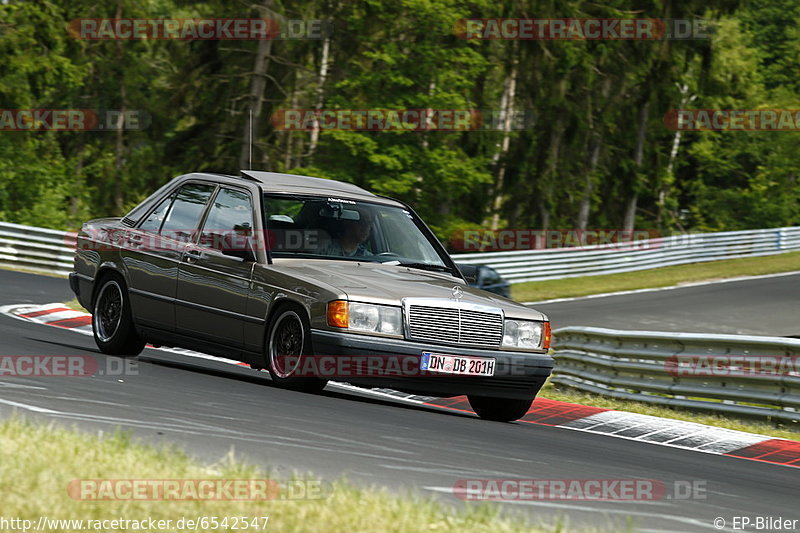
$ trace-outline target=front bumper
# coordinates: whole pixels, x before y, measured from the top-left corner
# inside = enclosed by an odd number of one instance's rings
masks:
[[[362,385],[384,387],[419,395],[444,396],[471,395],[502,398],[529,399],[536,395],[551,372],[554,364],[553,358],[546,354],[526,353],[461,347],[448,345],[426,344],[391,338],[316,330],[311,331],[314,352],[317,356],[386,357],[401,357],[407,363],[409,357],[416,361],[416,372],[412,371],[407,375],[374,376],[362,377],[337,376],[331,379]],[[496,362],[495,375],[491,377],[464,376],[419,372],[419,361],[423,351],[453,355],[493,358]]]

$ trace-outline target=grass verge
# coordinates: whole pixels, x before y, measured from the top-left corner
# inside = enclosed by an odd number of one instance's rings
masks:
[[[268,501],[211,501],[205,500],[157,501],[129,500],[119,501],[90,501],[71,498],[67,489],[72,480],[89,479],[157,480],[266,479],[269,475],[253,467],[235,461],[231,456],[215,465],[200,465],[175,446],[156,448],[136,443],[125,433],[101,436],[32,423],[16,417],[0,422],[0,492],[3,504],[2,517],[32,520],[37,524],[39,518],[84,520],[141,519],[172,520],[172,527],[165,529],[174,532],[191,529],[175,527],[179,518],[216,517],[269,517],[266,528],[247,531],[316,532],[410,532],[425,531],[463,533],[468,532],[541,532],[558,533],[575,530],[564,523],[550,526],[538,526],[516,517],[501,517],[498,506],[486,504],[457,507],[412,493],[397,495],[382,489],[364,490],[340,480],[328,485],[321,499],[279,499]],[[53,532],[80,531],[78,527],[52,524],[44,530]],[[231,527],[200,527],[196,531],[227,531]],[[135,530],[131,526],[114,531]],[[310,478],[295,478],[295,483]]]
[[[773,424],[738,418],[698,412],[677,408],[671,408],[640,402],[610,398],[561,386],[557,387],[549,381],[542,389],[538,396],[549,399],[597,407],[698,423],[713,426],[792,440],[800,440],[800,424],[787,422],[778,424]]]
[[[511,286],[512,298],[518,301],[540,301],[558,298],[575,297],[601,293],[671,286],[683,283],[697,282],[752,275],[761,275],[800,270],[800,251],[769,256],[733,259],[673,266],[625,273],[582,277],[514,284]]]
[[[3,270],[33,274],[58,278],[66,279],[68,277],[65,275],[59,274],[51,272],[42,271],[23,267],[6,265],[0,265],[0,269]]]

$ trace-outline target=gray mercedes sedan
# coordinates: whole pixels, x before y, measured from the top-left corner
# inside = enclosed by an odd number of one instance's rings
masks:
[[[510,300],[467,285],[462,274],[432,232],[408,205],[347,183],[311,177],[244,170],[240,177],[196,172],[174,178],[122,218],[95,219],[82,225],[70,284],[82,305],[91,310],[95,341],[104,354],[137,356],[147,343],[189,349],[238,360],[269,373],[276,386],[311,392],[323,389],[329,379],[432,396],[466,395],[477,414],[486,420],[511,421],[522,417],[554,367],[549,353],[550,325],[545,315]]]

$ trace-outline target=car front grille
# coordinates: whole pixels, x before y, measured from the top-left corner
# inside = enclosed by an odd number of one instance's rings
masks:
[[[503,315],[499,309],[489,308],[485,310],[478,310],[471,306],[463,306],[459,304],[450,304],[446,306],[424,305],[411,303],[406,307],[407,313],[408,336],[412,340],[424,340],[447,344],[449,343],[473,346],[500,347],[503,335]]]

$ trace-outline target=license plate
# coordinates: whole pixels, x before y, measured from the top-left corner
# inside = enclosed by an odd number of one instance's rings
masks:
[[[427,371],[448,374],[482,376],[493,376],[495,369],[495,359],[481,357],[448,355],[429,352],[422,352],[420,368]]]

